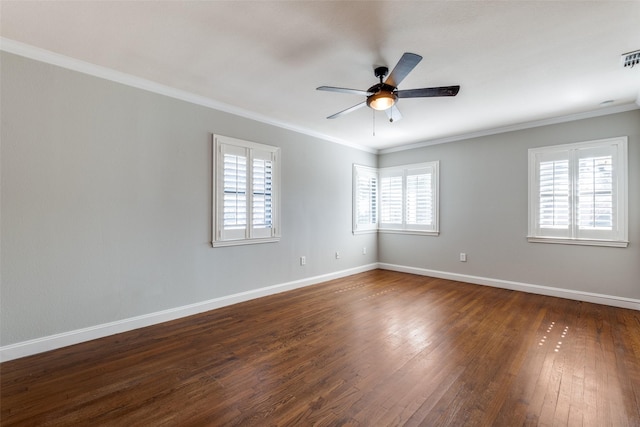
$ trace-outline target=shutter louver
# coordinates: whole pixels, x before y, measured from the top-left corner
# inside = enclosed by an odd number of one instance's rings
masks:
[[[432,200],[433,200],[431,180],[431,174],[407,175],[406,202],[406,223],[410,225],[421,225],[426,226],[431,225],[433,213]]]
[[[272,163],[270,160],[258,159],[253,159],[253,189],[252,214],[253,228],[262,229],[272,228],[273,200],[272,186],[273,184]]]
[[[369,232],[377,230],[378,226],[378,170],[369,167],[353,164],[353,233]]]
[[[376,197],[377,193],[377,181],[375,177],[358,175],[358,182],[357,190],[358,200],[358,210],[357,223],[361,225],[375,224],[377,221],[376,207],[377,203]]]
[[[403,176],[386,176],[381,178],[380,183],[381,212],[380,213],[382,223],[391,224],[402,224],[403,212]]]
[[[247,224],[247,203],[246,199],[247,183],[247,158],[243,156],[225,154],[223,164],[223,189],[224,193],[223,210],[223,224],[224,230],[234,230],[245,229]]]
[[[600,156],[602,157],[580,158],[579,163],[578,189],[577,191],[578,201],[577,208],[578,226],[580,229],[611,230],[613,226],[614,208],[613,201],[613,168],[611,156]]]
[[[568,228],[570,221],[570,200],[569,164],[568,160],[557,160],[551,161],[540,162],[539,171],[539,224],[541,228],[558,228],[563,229]]]

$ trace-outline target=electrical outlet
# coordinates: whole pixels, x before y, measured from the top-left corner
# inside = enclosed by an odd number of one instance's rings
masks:
[[[460,253],[459,258],[459,259],[461,262],[465,262],[467,261],[467,257],[466,253]]]
[[[306,256],[301,256],[300,259],[300,265],[302,266],[306,265]]]
[[[367,249],[368,248],[364,247],[362,249],[362,255],[366,255],[367,253]]]
[[[340,254],[337,250],[335,253],[335,257],[336,259],[340,259]]]

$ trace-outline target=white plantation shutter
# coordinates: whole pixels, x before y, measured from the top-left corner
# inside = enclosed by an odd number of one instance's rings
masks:
[[[221,151],[223,162],[223,178],[222,182],[223,194],[223,199],[222,210],[223,222],[221,232],[221,238],[226,240],[231,239],[241,239],[246,237],[247,233],[247,210],[248,206],[247,183],[247,164],[248,154],[245,148],[225,145],[221,147]]]
[[[353,213],[353,233],[362,232],[373,231],[377,230],[378,216],[378,174],[376,169],[353,164],[353,180],[354,190],[353,199],[354,204]]]
[[[430,234],[438,234],[438,161],[420,164],[380,169],[380,230],[402,232],[412,232]]]
[[[277,241],[279,237],[278,216],[278,177],[277,158],[278,148],[216,135],[214,139],[214,193],[213,246]]]
[[[621,187],[616,176],[616,172],[620,172],[621,164],[618,145],[608,143],[601,146],[580,148],[576,150],[574,161],[576,165],[575,178],[575,234],[577,238],[613,240],[627,240],[621,233],[626,226],[620,224],[621,217],[626,215],[619,212],[623,208],[618,206],[617,199],[621,197]]]
[[[561,150],[550,153],[540,153],[537,157],[537,173],[538,187],[537,191],[538,221],[538,233],[550,236],[569,236],[571,223],[571,212],[570,201],[571,197],[569,161],[569,151]]]
[[[540,187],[539,196],[539,206],[540,226],[544,228],[556,228],[567,229],[569,225],[569,217],[570,213],[569,208],[569,166],[567,158],[562,160],[553,160],[540,163],[539,172]]]
[[[529,190],[530,215],[529,222],[529,241],[552,239],[559,243],[572,243],[595,244],[617,246],[626,246],[627,242],[626,206],[627,194],[626,186],[627,178],[626,165],[627,137],[617,138],[529,150],[530,185]]]
[[[271,158],[271,153],[257,152],[253,156],[252,191],[252,225],[254,237],[270,237],[273,226],[273,162]]]
[[[608,155],[589,157],[581,157],[578,164],[577,209],[577,221],[579,229],[604,230],[611,230],[614,225],[614,214],[613,155]]]
[[[403,180],[402,171],[395,171],[391,173],[399,173],[401,175],[381,176],[380,181],[380,199],[381,203],[380,216],[380,224],[395,225],[401,226],[403,222]]]
[[[438,186],[439,162],[434,162],[378,169],[357,165],[353,166],[353,232],[376,231],[399,233],[438,235]]]
[[[417,169],[407,171],[406,180],[406,195],[405,202],[406,224],[421,227],[429,227],[433,221],[433,205],[432,180],[432,174],[427,168]]]

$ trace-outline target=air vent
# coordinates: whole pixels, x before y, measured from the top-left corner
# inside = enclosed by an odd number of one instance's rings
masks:
[[[623,66],[626,67],[632,68],[636,65],[640,64],[640,50],[635,51],[622,54],[622,58]]]

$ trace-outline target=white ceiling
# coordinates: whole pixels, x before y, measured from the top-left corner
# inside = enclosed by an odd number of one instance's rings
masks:
[[[125,73],[213,101],[222,108],[339,142],[377,149],[450,138],[529,122],[602,110],[602,101],[614,100],[605,108],[640,105],[640,67],[623,68],[620,55],[640,48],[640,1],[254,1],[2,1],[0,5],[1,33],[4,44],[14,41]],[[332,121],[324,118],[364,100],[357,95],[316,91],[318,85],[338,86],[365,90],[377,82],[372,70],[377,64],[393,67],[405,51],[425,57],[399,87],[403,89],[460,84],[459,96],[443,98],[401,99],[398,104],[404,119],[389,124],[384,113],[363,108]]]

